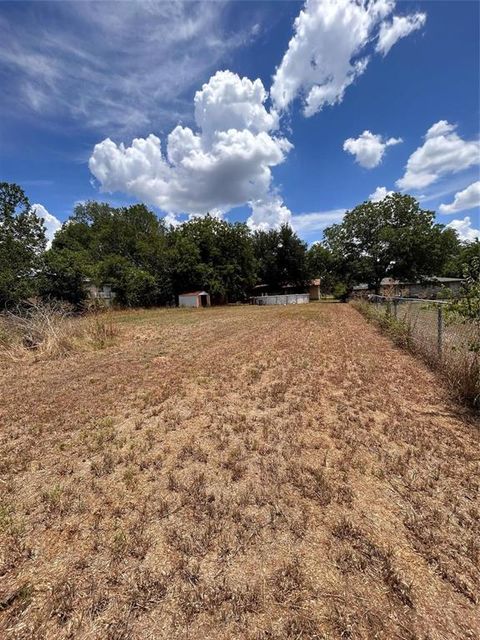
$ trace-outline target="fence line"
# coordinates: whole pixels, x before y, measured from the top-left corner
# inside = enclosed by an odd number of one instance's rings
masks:
[[[374,305],[378,314],[389,315],[405,325],[413,345],[432,356],[441,361],[456,355],[468,352],[469,345],[474,339],[474,329],[473,325],[456,322],[447,316],[447,309],[448,301],[428,300],[413,298],[391,297],[376,295],[370,295],[367,299],[369,303]]]

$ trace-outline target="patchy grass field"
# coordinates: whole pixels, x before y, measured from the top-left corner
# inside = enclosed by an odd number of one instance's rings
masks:
[[[0,536],[0,638],[269,640],[358,639],[441,640],[479,638],[479,426],[471,415],[448,400],[446,390],[423,364],[397,348],[347,304],[315,304],[285,308],[249,307],[116,313],[118,334],[111,346],[38,362],[3,363],[1,371]]]

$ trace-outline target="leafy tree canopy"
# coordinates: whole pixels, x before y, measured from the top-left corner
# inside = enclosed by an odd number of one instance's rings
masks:
[[[252,238],[247,226],[242,223],[229,223],[208,215],[208,216],[195,218],[171,231],[169,239],[171,269],[174,290],[177,294],[185,290],[207,289],[215,302],[244,300],[255,283],[257,267]]]
[[[309,278],[307,259],[307,245],[295,233],[289,225],[284,224],[278,230],[262,231],[257,231],[254,235],[255,252],[259,267],[258,276],[260,282],[267,285],[271,291],[280,290],[287,285],[300,289],[304,289]]]
[[[0,305],[14,303],[35,294],[67,300],[78,305],[88,296],[88,284],[111,284],[119,303],[134,306],[171,304],[177,295],[188,290],[207,289],[215,302],[244,301],[251,293],[255,284],[263,283],[271,294],[287,287],[303,291],[311,278],[322,278],[322,291],[344,298],[355,283],[366,282],[377,289],[385,276],[418,280],[431,275],[461,276],[474,270],[479,252],[479,243],[460,243],[456,232],[434,222],[434,212],[422,209],[413,197],[396,193],[379,202],[365,202],[347,213],[342,222],[325,230],[323,242],[312,245],[309,249],[288,224],[274,230],[252,232],[244,223],[230,223],[212,216],[196,217],[176,227],[169,227],[143,204],[116,208],[106,203],[88,202],[77,205],[71,217],[56,234],[50,249],[46,250],[43,222],[32,210],[28,200],[20,186],[0,182]]]
[[[41,255],[46,245],[45,232],[42,219],[38,217],[32,208],[26,195],[18,185],[1,182],[0,187],[0,307],[17,303],[36,293],[38,273],[41,265]]]
[[[342,276],[350,285],[361,282],[367,282],[378,292],[382,278],[389,276],[402,279],[420,280],[424,277],[441,273],[445,264],[459,249],[459,239],[454,231],[434,222],[434,213],[420,208],[419,203],[411,196],[395,193],[378,202],[365,202],[346,213],[342,223],[330,227],[325,230],[325,246],[333,255]]]

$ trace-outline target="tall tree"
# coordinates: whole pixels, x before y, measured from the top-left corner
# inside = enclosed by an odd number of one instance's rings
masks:
[[[382,278],[387,276],[404,279],[420,280],[425,277],[441,273],[446,262],[458,248],[459,242],[454,231],[434,222],[434,212],[420,208],[419,204],[412,196],[395,193],[378,202],[365,202],[346,213],[342,223],[327,228],[324,233],[326,246],[335,257],[344,278],[350,285],[359,282],[366,282],[378,292]]]
[[[323,293],[331,293],[336,285],[340,280],[336,263],[335,257],[329,249],[321,242],[316,242],[307,250],[307,261],[309,276],[312,278],[321,278],[321,288]]]
[[[229,223],[209,215],[193,219],[173,230],[170,235],[170,267],[176,295],[190,289],[207,289],[217,302],[244,300],[256,280],[256,264],[252,239],[247,226],[242,223]]]
[[[259,263],[259,278],[261,282],[267,285],[271,291],[280,290],[287,286],[301,289],[305,288],[308,278],[307,253],[307,245],[295,233],[289,225],[284,224],[278,230],[262,231],[257,231],[254,236],[255,250],[257,259]]]
[[[478,238],[471,242],[464,242],[454,250],[448,253],[448,259],[444,267],[442,275],[461,278],[474,272],[476,267],[474,265],[480,258],[480,241]]]
[[[77,206],[69,221],[56,235],[51,248],[45,256],[46,268],[43,291],[77,303],[86,296],[85,280],[89,279],[97,284],[110,283],[115,291],[119,302],[129,306],[163,304],[172,298],[171,283],[168,271],[167,230],[163,222],[143,205],[133,205],[129,207],[114,208],[105,203],[87,202]]]
[[[37,292],[38,274],[41,264],[41,255],[46,246],[45,231],[42,219],[38,217],[31,207],[28,199],[21,187],[15,184],[3,182],[0,185],[0,306],[16,303],[25,299]]]

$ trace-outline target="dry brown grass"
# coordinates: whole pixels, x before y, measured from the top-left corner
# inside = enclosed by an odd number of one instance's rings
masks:
[[[290,308],[248,307],[115,313],[116,341],[102,350],[77,351],[52,360],[8,362],[2,367],[0,487],[0,637],[8,639],[52,638],[105,639],[306,640],[335,638],[433,640],[479,638],[479,491],[478,427],[469,413],[447,402],[439,380],[420,362],[395,346],[347,304],[315,304]]]
[[[84,316],[75,316],[69,306],[56,302],[47,303],[37,302],[16,310],[0,313],[0,362],[31,360],[49,360],[62,357],[72,352],[79,352],[91,349],[102,349],[112,344],[119,331],[113,321],[113,314],[107,309],[92,310]]]
[[[464,402],[478,410],[480,406],[480,355],[477,348],[479,339],[476,323],[464,323],[452,317],[448,320],[448,314],[444,311],[445,324],[442,336],[442,354],[438,352],[437,308],[420,301],[399,306],[397,319],[388,305],[374,304],[358,300],[352,303],[357,310],[380,327],[394,342],[420,357],[446,380],[446,387],[451,398]]]

